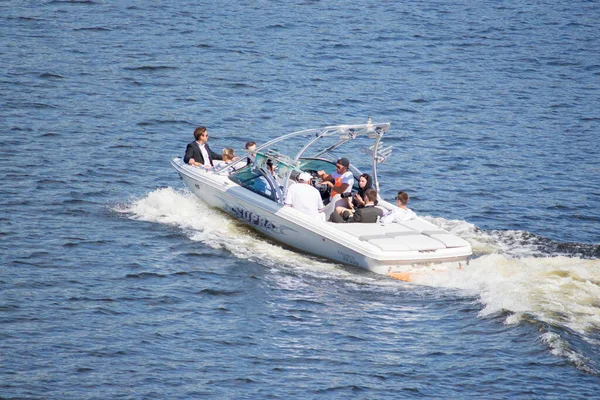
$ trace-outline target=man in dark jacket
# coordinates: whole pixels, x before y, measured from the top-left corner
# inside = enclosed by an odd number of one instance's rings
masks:
[[[195,128],[194,135],[195,140],[187,145],[184,159],[184,163],[194,166],[200,166],[209,167],[213,166],[213,159],[218,160],[222,160],[222,155],[216,153],[211,150],[207,143],[208,139],[208,134],[207,129],[203,126]]]
[[[337,211],[332,213],[330,218],[332,222],[341,223],[345,222],[350,223],[373,223],[377,222],[377,219],[383,215],[383,210],[375,206],[375,202],[377,199],[377,192],[373,189],[369,189],[365,191],[365,206],[356,210],[352,216],[348,210],[344,211],[342,216]]]

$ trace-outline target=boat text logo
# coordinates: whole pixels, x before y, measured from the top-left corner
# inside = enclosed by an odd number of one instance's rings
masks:
[[[266,218],[244,208],[239,206],[234,206],[232,207],[227,207],[229,212],[234,216],[245,221],[259,229],[264,231],[268,231],[272,233],[279,234],[285,234],[284,231],[290,228],[279,227]]]

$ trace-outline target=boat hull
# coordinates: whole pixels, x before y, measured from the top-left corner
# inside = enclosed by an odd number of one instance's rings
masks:
[[[182,164],[181,159],[174,159],[172,163],[186,185],[197,197],[210,206],[221,210],[240,220],[269,238],[298,250],[335,261],[343,264],[366,269],[379,274],[386,274],[398,279],[409,280],[413,271],[436,270],[461,267],[466,264],[471,253],[470,248],[451,248],[433,252],[421,251],[385,252],[367,242],[339,230],[336,224],[318,221],[289,207],[284,206],[239,186],[225,175],[216,174]]]

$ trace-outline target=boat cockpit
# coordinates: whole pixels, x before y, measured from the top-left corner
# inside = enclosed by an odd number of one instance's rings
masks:
[[[229,179],[243,187],[251,191],[276,202],[283,201],[286,188],[295,183],[298,175],[302,172],[308,172],[312,177],[310,184],[314,187],[318,189],[321,194],[322,199],[327,202],[330,197],[330,186],[323,184],[322,179],[318,176],[318,171],[322,170],[329,174],[334,173],[336,163],[329,160],[317,158],[310,158],[302,159],[293,167],[284,161],[280,160],[276,162],[266,154],[261,153],[257,153],[255,162],[236,171],[229,175]],[[350,168],[354,176],[354,184],[352,190],[357,192],[358,188],[358,179],[362,173],[356,168],[352,166]],[[270,154],[270,156],[277,160],[277,156]]]

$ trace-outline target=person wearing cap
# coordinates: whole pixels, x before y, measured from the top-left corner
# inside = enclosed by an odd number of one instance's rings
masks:
[[[323,183],[331,187],[331,199],[337,194],[350,193],[354,184],[354,177],[351,171],[349,171],[350,161],[346,158],[340,158],[336,163],[336,171],[328,175],[324,170],[318,171],[318,175],[323,179]]]
[[[298,183],[289,186],[284,202],[284,206],[289,206],[298,210],[317,219],[324,220],[325,218],[323,213],[324,207],[320,192],[310,184],[311,176],[309,173],[303,172],[298,175],[297,179]]]
[[[394,222],[399,223],[403,221],[407,221],[416,218],[416,213],[406,207],[409,200],[408,194],[402,191],[399,191],[396,197],[396,203],[398,207],[389,211],[381,217],[380,222],[381,224],[386,225]]]

